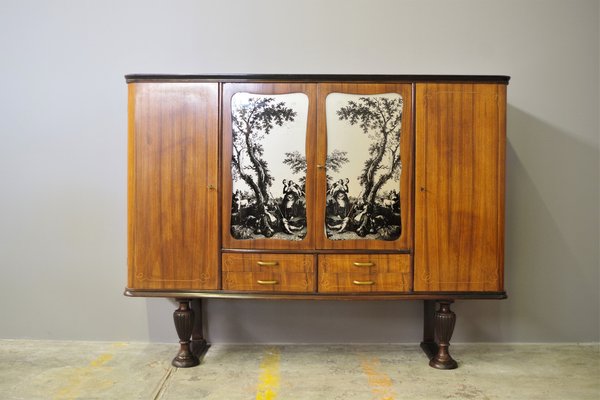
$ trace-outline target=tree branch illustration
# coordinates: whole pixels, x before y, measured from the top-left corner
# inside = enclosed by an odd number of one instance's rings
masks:
[[[301,185],[305,185],[306,181],[307,164],[306,157],[298,151],[291,152],[286,152],[285,155],[284,164],[289,165],[294,175],[301,173],[304,175],[300,178]],[[327,172],[339,172],[342,166],[349,161],[346,151],[342,151],[335,149],[326,156],[326,166]],[[333,178],[327,173],[327,182],[329,183]]]
[[[235,151],[232,157],[232,166],[243,180],[247,183],[255,194],[257,205],[262,206],[270,201],[270,193],[269,189],[274,179],[269,169],[268,164],[263,157],[264,149],[261,143],[265,136],[269,134],[275,126],[282,126],[287,122],[292,122],[297,114],[293,109],[286,106],[285,102],[277,103],[273,97],[264,97],[260,98],[250,98],[242,104],[236,105],[232,111],[232,138]],[[245,165],[242,161],[242,154],[247,156],[249,164]],[[255,176],[244,171],[252,170]]]
[[[399,168],[400,162],[399,146],[400,138],[399,128],[401,123],[403,102],[401,98],[393,99],[382,97],[361,97],[356,101],[349,101],[347,106],[341,108],[336,112],[341,121],[347,120],[352,126],[358,124],[364,133],[372,140],[368,150],[370,157],[365,161],[363,169],[359,177],[359,181],[363,188],[362,200],[368,203],[374,203],[377,193],[384,184],[395,175],[395,171]],[[389,166],[382,164],[386,154],[392,154],[392,160]],[[377,173],[387,167],[386,171],[377,178]]]

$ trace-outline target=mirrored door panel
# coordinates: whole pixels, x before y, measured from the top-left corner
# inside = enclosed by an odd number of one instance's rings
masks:
[[[319,107],[318,196],[317,200],[318,216],[319,247],[337,249],[409,249],[411,224],[410,193],[412,169],[412,138],[411,85],[395,84],[347,85],[319,85]]]
[[[223,97],[224,155],[223,173],[224,179],[223,203],[224,207],[223,236],[225,248],[290,249],[309,248],[312,244],[313,231],[312,214],[313,179],[309,179],[313,170],[315,122],[315,85],[283,84],[225,84]]]

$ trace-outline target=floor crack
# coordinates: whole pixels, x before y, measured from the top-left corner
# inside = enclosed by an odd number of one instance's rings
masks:
[[[172,367],[170,367],[165,374],[159,384],[155,396],[151,399],[154,400],[158,400],[162,399],[167,390],[170,385],[173,376],[176,372],[178,368]]]

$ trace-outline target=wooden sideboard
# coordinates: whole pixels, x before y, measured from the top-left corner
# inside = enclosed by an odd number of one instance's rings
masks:
[[[435,369],[457,368],[448,350],[456,318],[449,305],[455,300],[504,299],[504,244],[505,150],[507,76],[331,75],[145,75],[126,75],[129,93],[128,244],[128,296],[177,298],[180,306],[173,315],[181,346],[172,364],[184,368],[199,364],[197,355],[206,348],[197,307],[202,298],[390,300],[424,300],[424,336],[421,345]]]

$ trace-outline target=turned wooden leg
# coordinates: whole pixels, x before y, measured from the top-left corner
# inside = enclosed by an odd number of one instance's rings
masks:
[[[450,310],[450,305],[453,301],[439,301],[439,308],[434,317],[435,331],[435,337],[438,344],[438,349],[437,353],[430,361],[429,366],[439,369],[453,369],[457,368],[457,363],[450,355],[448,349],[455,325],[456,317],[455,313]]]
[[[204,337],[203,324],[202,299],[196,299],[191,301],[191,306],[195,316],[194,321],[191,338],[191,350],[193,354],[199,357],[204,354],[209,347]]]
[[[424,300],[424,307],[423,340],[420,345],[420,346],[430,360],[433,359],[438,352],[438,346],[435,341],[435,326],[434,322],[435,312],[435,300]]]
[[[180,340],[180,349],[177,355],[172,361],[172,365],[179,368],[183,368],[192,367],[198,365],[199,361],[198,357],[193,354],[190,347],[190,337],[192,333],[194,325],[194,312],[190,307],[189,300],[183,299],[179,299],[179,308],[174,312],[173,316],[176,330]]]

